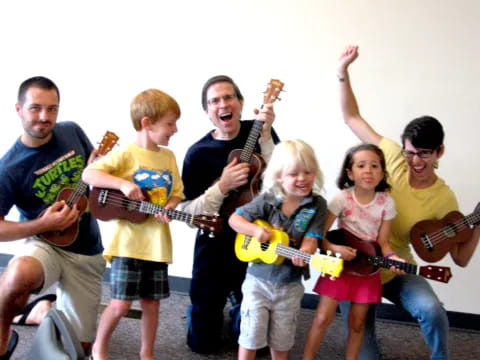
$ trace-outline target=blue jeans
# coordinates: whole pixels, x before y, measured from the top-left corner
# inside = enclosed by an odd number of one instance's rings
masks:
[[[448,336],[449,326],[446,312],[427,280],[419,276],[413,275],[398,275],[391,281],[383,285],[383,296],[395,304],[403,307],[412,317],[418,321],[423,335],[427,344],[432,351],[430,360],[444,360],[448,359]],[[371,306],[368,313],[366,322],[364,339],[359,357],[359,360],[375,360],[382,359],[375,332],[375,306]],[[348,329],[348,314],[350,306],[350,302],[340,302],[340,307],[344,323],[344,328]]]

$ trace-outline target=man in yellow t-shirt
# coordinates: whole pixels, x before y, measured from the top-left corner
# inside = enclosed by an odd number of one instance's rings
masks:
[[[419,221],[427,219],[440,219],[451,211],[459,209],[455,195],[442,179],[438,177],[435,170],[445,150],[443,142],[444,134],[442,126],[438,120],[430,116],[425,116],[412,120],[406,127],[401,137],[401,145],[377,133],[361,116],[348,76],[348,66],[358,57],[358,46],[349,46],[340,57],[337,76],[339,80],[341,109],[345,122],[360,140],[377,145],[383,150],[386,158],[389,182],[392,187],[391,194],[395,201],[398,215],[392,222],[391,246],[398,255],[410,262],[414,262],[410,247],[410,229]],[[426,342],[431,350],[431,359],[448,359],[448,319],[444,308],[428,282],[420,276],[406,274],[399,275],[385,270],[382,277],[383,283],[383,296],[395,304],[399,304],[418,321]],[[480,226],[476,226],[469,240],[454,245],[450,250],[450,255],[456,264],[463,267],[468,264],[479,241],[480,235]],[[374,331],[374,310],[369,313],[366,325],[364,340],[359,360],[376,360],[381,358]],[[349,304],[341,304],[342,313],[348,313]]]

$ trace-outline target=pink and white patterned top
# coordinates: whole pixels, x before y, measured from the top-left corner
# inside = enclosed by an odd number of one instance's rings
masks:
[[[361,239],[368,241],[377,241],[378,233],[382,220],[392,220],[396,215],[396,211],[394,201],[388,193],[384,192],[376,192],[373,200],[368,204],[360,204],[355,197],[353,187],[343,190],[334,197],[330,202],[328,208],[338,219],[338,226],[347,230]]]

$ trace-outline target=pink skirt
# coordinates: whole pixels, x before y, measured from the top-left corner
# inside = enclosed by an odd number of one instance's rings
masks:
[[[382,287],[380,275],[380,272],[377,273],[363,276],[344,273],[337,279],[331,280],[328,276],[319,278],[313,290],[318,294],[325,295],[340,301],[350,300],[355,303],[380,303],[382,296]]]

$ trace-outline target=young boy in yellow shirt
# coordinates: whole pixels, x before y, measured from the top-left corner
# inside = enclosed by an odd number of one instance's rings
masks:
[[[133,301],[139,299],[142,310],[142,332],[140,356],[141,360],[153,360],[153,350],[158,322],[160,300],[169,296],[168,276],[167,265],[172,262],[172,242],[168,223],[170,219],[163,212],[153,216],[149,216],[143,223],[134,223],[127,220],[117,220],[113,238],[105,248],[104,256],[111,264],[111,300],[101,317],[92,351],[93,359],[104,360],[108,358],[108,342],[120,319],[127,314]],[[184,198],[183,186],[174,154],[166,148],[170,139],[177,131],[176,123],[180,115],[180,109],[176,101],[169,95],[157,89],[149,89],[137,95],[131,103],[131,118],[137,134],[136,141],[122,149],[114,150],[84,170],[82,180],[92,186],[120,190],[128,199],[149,201],[162,206],[167,210],[172,209]]]

